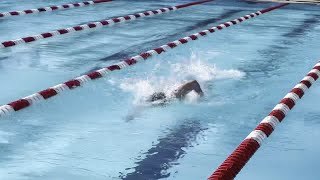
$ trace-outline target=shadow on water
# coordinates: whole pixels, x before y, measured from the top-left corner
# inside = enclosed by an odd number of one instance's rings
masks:
[[[0,57],[0,61],[1,61],[5,60],[9,58],[10,57],[6,56],[4,57]]]
[[[242,11],[240,10],[227,10],[216,18],[212,18],[201,21],[194,24],[190,26],[180,29],[179,29],[174,33],[158,39],[149,41],[126,48],[126,49],[106,57],[99,60],[102,61],[119,60],[131,57],[137,53],[148,50],[167,43],[170,40],[174,40],[178,38],[182,38],[181,35],[200,28],[207,26],[211,24],[227,18],[231,18],[234,15]]]
[[[77,26],[90,23],[103,21],[105,20],[109,20],[115,18],[123,17],[129,15],[134,15],[139,13],[143,13],[149,11],[151,11],[163,8],[168,8],[172,6],[168,6],[162,5],[163,6],[159,5],[159,6],[152,5],[156,8],[151,9],[136,11],[124,14],[117,15],[113,16],[109,16],[98,20],[90,21],[81,22],[76,25]]]
[[[304,20],[299,26],[295,27],[289,32],[282,35],[283,40],[278,41],[274,44],[265,49],[257,51],[262,57],[260,61],[255,61],[253,65],[247,65],[239,69],[247,73],[247,77],[254,76],[256,77],[256,75],[251,75],[255,73],[259,73],[263,75],[263,77],[270,76],[270,72],[274,71],[280,68],[285,58],[284,58],[287,54],[286,50],[289,49],[300,41],[302,36],[303,37],[311,30],[320,22],[320,15],[312,15],[311,17]]]
[[[99,61],[103,61],[103,62],[107,61],[118,60],[123,60],[130,57],[142,52],[149,50],[167,43],[171,40],[175,40],[179,38],[183,38],[181,34],[185,34],[196,29],[200,29],[211,24],[228,18],[232,18],[236,13],[242,12],[242,10],[226,10],[226,11],[217,17],[204,20],[196,23],[192,25],[178,30],[174,33],[158,39],[149,41],[134,45],[116,53],[106,57],[100,59]],[[87,74],[88,72],[95,71],[102,68],[103,67],[95,67],[84,73],[82,74]]]
[[[283,35],[285,37],[291,38],[294,37],[298,37],[303,35],[307,33],[306,32],[313,28],[314,28],[315,25],[319,24],[320,20],[320,15],[313,15],[312,17],[305,20],[303,22],[301,25],[295,28],[291,31]]]
[[[120,173],[123,174],[119,177],[123,180],[153,180],[165,178],[169,177],[171,173],[165,172],[170,168],[176,164],[175,162],[181,158],[187,153],[182,148],[190,147],[190,143],[195,141],[196,137],[201,131],[206,130],[201,127],[200,122],[195,120],[187,120],[176,128],[171,130],[165,137],[158,139],[159,143],[155,145],[144,153],[146,157],[143,159],[136,162],[137,167],[129,168],[126,170],[134,170],[133,172],[126,174]]]

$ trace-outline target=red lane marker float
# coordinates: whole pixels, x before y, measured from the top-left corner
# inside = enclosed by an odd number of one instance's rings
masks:
[[[251,18],[253,18],[262,14],[281,7],[286,5],[281,5],[275,7],[256,12],[225,23],[202,31],[172,42],[149,51],[145,52],[133,57],[118,63],[89,73],[52,87],[18,100],[10,103],[6,105],[0,106],[0,117],[25,108],[39,101],[44,100],[57,95],[63,91],[68,90],[74,89],[83,85],[88,81],[100,78],[113,71],[122,69],[135,64],[156,55],[163,53],[180,45],[185,44],[191,41],[199,39],[199,38],[231,26],[242,22]]]
[[[87,1],[79,3],[68,4],[56,6],[44,7],[35,9],[31,9],[19,11],[6,12],[0,13],[0,18],[3,18],[11,16],[19,16],[29,14],[38,13],[43,12],[60,10],[65,9],[69,9],[73,8],[86,6],[96,4],[107,2],[113,1],[111,0],[96,0],[94,1]]]
[[[245,139],[218,168],[207,180],[229,180],[234,179],[241,170],[258,149],[261,145],[264,140],[271,135],[275,128],[286,116],[289,111],[294,107],[297,102],[311,86],[320,76],[320,63],[318,62],[308,74],[278,103],[273,109],[268,116],[264,118],[261,122]]]
[[[213,1],[214,0],[202,0],[204,1],[199,1],[191,3],[176,6],[165,8],[155,10],[151,11],[147,11],[142,13],[138,13],[133,15],[127,15],[123,17],[119,17],[111,19],[105,20],[100,21],[81,25],[68,28],[44,33],[37,35],[35,35],[14,40],[7,41],[3,42],[0,44],[0,48],[5,48],[22,44],[28,43],[42,39],[50,38],[55,36],[67,34],[73,32],[82,31],[82,30],[98,28],[105,26],[111,26],[116,23],[121,23],[127,21],[134,20],[138,18],[147,16],[151,16],[164,13],[191,6]]]

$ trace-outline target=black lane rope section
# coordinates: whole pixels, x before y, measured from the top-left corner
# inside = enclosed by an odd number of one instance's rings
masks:
[[[159,139],[159,143],[155,145],[145,153],[146,157],[143,159],[136,162],[137,166],[129,169],[134,169],[134,172],[129,173],[125,175],[126,174],[119,173],[123,175],[119,176],[123,180],[156,180],[169,177],[171,175],[166,171],[177,163],[175,162],[180,159],[186,153],[182,148],[190,147],[190,143],[195,141],[196,138],[199,133],[204,130],[201,126],[200,121],[192,120],[187,120],[177,128],[171,130],[171,132],[164,137]]]

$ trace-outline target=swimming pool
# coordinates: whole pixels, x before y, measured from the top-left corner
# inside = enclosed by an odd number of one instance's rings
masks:
[[[2,119],[0,126],[0,175],[1,179],[191,179],[206,179],[275,105],[310,69],[319,58],[317,37],[320,33],[318,6],[291,5],[185,45],[137,65],[109,75],[102,79],[91,82],[86,86],[73,90]],[[93,31],[77,33],[1,50],[0,72],[1,88],[0,104],[4,104],[98,68],[103,67],[185,36],[273,5],[269,4],[215,1],[210,3],[186,8],[175,12],[146,18]],[[319,174],[316,170],[319,165],[317,153],[320,148],[316,140],[320,135],[316,118],[320,113],[316,99],[320,88],[315,84],[284,122],[266,142],[237,177],[238,179],[316,179]],[[25,16],[1,20],[0,25],[4,34],[0,37],[0,41],[13,39],[92,21],[185,3],[165,1],[116,1],[109,3],[64,11]],[[182,82],[191,79],[197,79],[204,89],[205,97],[197,102],[192,97],[186,102],[180,103],[176,102],[164,108],[152,108],[135,111],[142,98],[155,91],[169,91]],[[38,0],[26,5],[21,0],[14,1],[4,1],[0,6],[2,11],[48,6],[49,2]],[[133,112],[135,118],[129,121],[126,117]],[[63,4],[71,1],[62,1],[58,4]]]

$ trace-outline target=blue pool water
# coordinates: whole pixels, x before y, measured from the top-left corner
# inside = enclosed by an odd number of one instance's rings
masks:
[[[300,81],[319,59],[320,16],[319,6],[292,5],[258,17],[175,49],[124,70],[110,74],[102,79],[91,82],[80,88],[66,92],[45,102],[40,103],[2,119],[0,123],[0,179],[10,180],[33,179],[123,180],[148,180],[161,179],[184,180],[198,180],[207,178],[295,84]],[[170,13],[146,18],[93,31],[82,32],[2,50],[0,56],[0,104],[4,104],[65,81],[99,67],[103,67],[185,36],[273,5],[267,4],[220,0],[215,2],[183,9]],[[302,179],[318,179],[320,162],[320,143],[319,103],[320,87],[318,82],[311,89],[265,143],[236,178],[244,180],[253,179],[265,180]],[[0,41],[9,40],[88,22],[153,9],[185,3],[188,1],[162,1],[117,1],[83,8],[10,18],[0,21],[1,36]],[[141,108],[143,104],[142,99],[156,91],[169,92],[185,80],[198,79],[206,95],[203,99],[197,99],[192,93],[185,102],[173,102],[170,106],[159,108]],[[31,2],[3,0],[0,6],[1,12],[47,6],[49,4],[62,4],[72,2],[67,0],[57,2],[45,0],[35,0]]]

